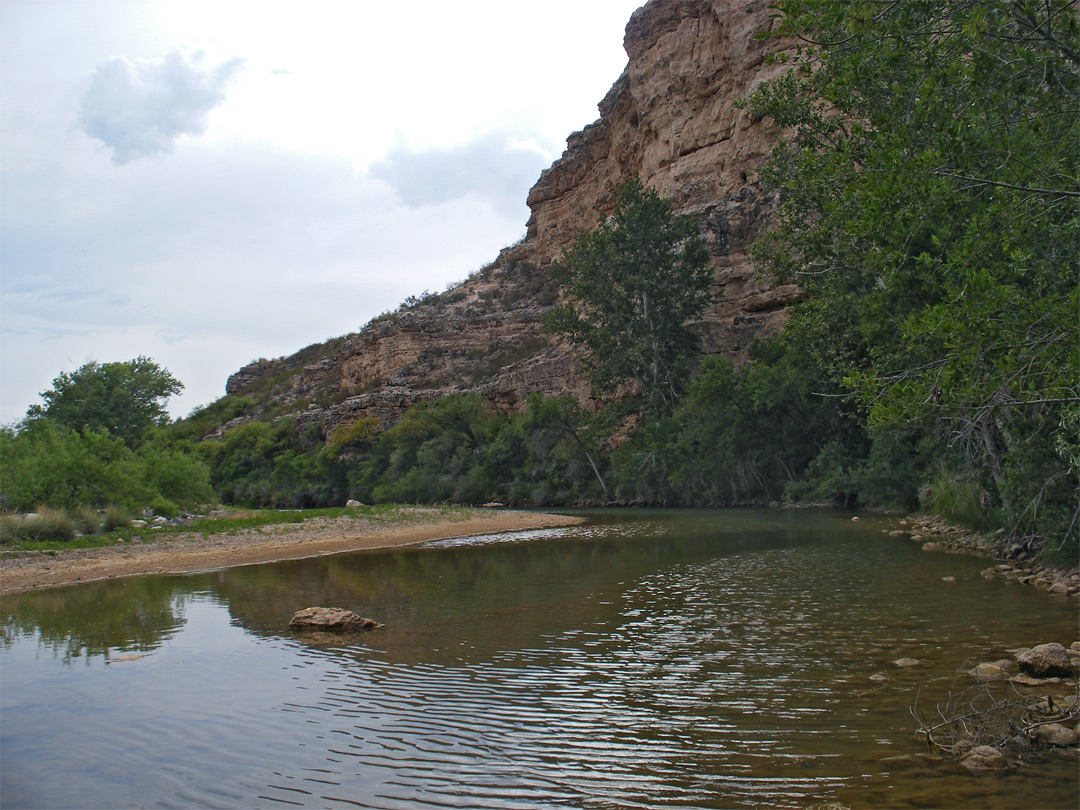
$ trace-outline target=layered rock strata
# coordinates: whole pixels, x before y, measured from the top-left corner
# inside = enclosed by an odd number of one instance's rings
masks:
[[[525,240],[503,251],[492,265],[451,290],[369,324],[359,333],[338,341],[318,360],[300,365],[295,357],[249,365],[228,380],[229,394],[264,392],[280,408],[296,407],[306,421],[318,419],[328,431],[366,415],[389,421],[414,401],[455,391],[476,390],[505,410],[520,408],[528,392],[574,396],[584,401],[591,395],[572,348],[555,342],[540,329],[540,317],[554,301],[555,291],[545,271],[580,231],[590,229],[614,206],[614,191],[634,175],[671,200],[677,213],[697,220],[710,254],[715,280],[715,301],[697,326],[705,353],[744,359],[753,339],[779,331],[786,319],[786,308],[804,295],[796,286],[776,286],[759,278],[746,251],[773,214],[775,202],[751,178],[777,138],[775,131],[733,104],[782,69],[766,60],[778,42],[756,38],[770,27],[769,0],[651,0],[631,16],[625,32],[628,66],[599,105],[600,120],[568,138],[566,151],[540,178],[527,197],[531,212]]]

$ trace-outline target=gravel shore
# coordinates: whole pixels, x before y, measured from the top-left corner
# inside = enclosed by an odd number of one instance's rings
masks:
[[[144,574],[184,573],[362,550],[380,549],[424,542],[476,535],[576,525],[584,519],[564,515],[514,511],[462,510],[449,520],[444,510],[417,508],[396,516],[392,523],[372,517],[317,518],[300,524],[275,525],[228,534],[177,533],[159,541],[124,543],[104,548],[63,550],[55,553],[23,552],[0,560],[0,595],[101,579]]]

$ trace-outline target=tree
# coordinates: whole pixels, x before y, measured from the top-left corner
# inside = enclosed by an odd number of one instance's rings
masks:
[[[580,234],[552,269],[552,276],[561,284],[567,300],[553,308],[544,319],[547,327],[588,350],[584,364],[595,390],[609,394],[620,384],[633,383],[638,386],[647,415],[666,415],[672,412],[688,376],[689,362],[697,347],[697,340],[687,323],[701,314],[707,304],[711,280],[707,252],[692,222],[675,220],[670,203],[635,179],[620,187],[613,215],[601,219],[595,231]]]
[[[131,446],[139,445],[148,428],[168,424],[165,404],[169,397],[183,390],[183,385],[166,370],[149,358],[140,356],[130,361],[101,364],[90,361],[71,373],[63,372],[53,380],[53,388],[40,394],[45,405],[33,405],[28,411],[28,419],[46,419],[80,432],[86,430],[104,430]]]
[[[1069,462],[1067,427],[1079,404],[1077,331],[1080,210],[1080,27],[1075,0],[915,0],[889,3],[840,0],[781,0],[778,32],[801,44],[791,57],[795,69],[755,92],[749,106],[786,127],[792,136],[778,147],[763,176],[782,196],[780,223],[755,249],[765,268],[781,278],[792,278],[815,293],[789,323],[790,339],[799,340],[837,383],[843,381],[875,428],[916,426],[943,438],[955,473],[971,479],[985,502],[1011,528],[1076,539],[1078,468]]]

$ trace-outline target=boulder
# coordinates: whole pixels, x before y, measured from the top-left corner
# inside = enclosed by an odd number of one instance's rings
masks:
[[[357,500],[353,499],[349,499],[345,504],[346,508],[359,508],[363,506],[363,504]]]
[[[997,681],[1007,679],[1009,674],[1006,670],[994,663],[981,663],[966,673],[972,676],[981,682]]]
[[[371,619],[362,617],[351,611],[342,608],[311,607],[295,612],[288,626],[293,630],[348,632],[353,632],[377,628],[384,626]]]
[[[972,773],[981,773],[1004,770],[1009,767],[1008,761],[1003,753],[995,747],[983,745],[974,748],[963,757],[960,762],[961,767]]]
[[[1059,677],[1070,677],[1073,673],[1071,662],[1063,646],[1057,642],[1039,645],[1016,657],[1021,672],[1040,678]]]
[[[1057,747],[1066,747],[1080,744],[1080,735],[1074,730],[1057,723],[1050,723],[1038,726],[1028,731],[1028,737],[1035,743]]]
[[[903,668],[918,666],[922,663],[920,660],[908,657],[904,657],[896,660],[893,662],[896,667]]]

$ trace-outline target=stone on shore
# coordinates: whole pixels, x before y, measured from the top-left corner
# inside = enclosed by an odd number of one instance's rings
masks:
[[[371,619],[362,617],[351,611],[341,608],[309,607],[295,613],[289,623],[289,628],[297,630],[347,632],[353,632],[377,628],[384,626]]]
[[[1016,657],[1021,672],[1040,678],[1059,677],[1072,677],[1073,671],[1070,659],[1065,649],[1061,644],[1055,642],[1039,645]]]

